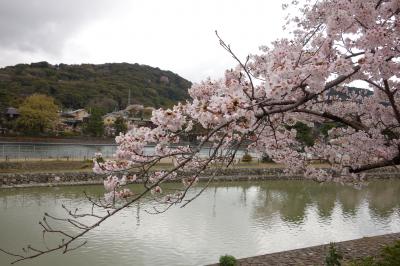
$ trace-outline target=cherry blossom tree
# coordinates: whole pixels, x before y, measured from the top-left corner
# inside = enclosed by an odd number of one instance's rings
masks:
[[[175,205],[185,206],[198,196],[204,189],[189,198],[188,190],[196,184],[200,175],[207,169],[218,169],[232,165],[239,148],[266,154],[274,161],[285,164],[290,172],[303,173],[306,178],[321,181],[362,182],[366,170],[400,164],[400,95],[400,25],[399,20],[400,0],[321,0],[290,6],[301,11],[299,15],[288,17],[286,28],[292,30],[290,37],[277,40],[269,46],[261,46],[259,54],[249,56],[242,62],[228,45],[217,35],[221,45],[238,63],[236,67],[226,71],[223,78],[216,80],[209,79],[194,85],[189,89],[191,100],[168,109],[154,111],[151,119],[156,128],[136,127],[116,138],[118,149],[113,160],[103,160],[100,154],[95,158],[94,171],[107,176],[104,182],[106,190],[104,199],[87,198],[92,202],[92,209],[89,213],[67,210],[68,218],[57,218],[47,214],[41,223],[44,234],[59,234],[63,239],[59,245],[44,249],[28,248],[31,252],[20,254],[3,251],[16,257],[16,261],[32,258],[57,250],[70,251],[85,243],[78,244],[81,237],[121,210],[128,207],[145,195],[151,193],[162,208],[154,207],[154,212],[162,212]],[[333,121],[337,126],[329,130],[326,137],[318,137],[312,146],[304,147],[296,138],[297,131],[291,126],[300,121],[310,127]],[[181,145],[180,138],[194,128],[204,128],[197,145]],[[79,234],[71,235],[50,226],[50,219],[69,223],[80,229]],[[175,165],[171,170],[153,171],[154,166],[166,157],[172,159]],[[173,191],[163,192],[163,183],[170,180],[181,181],[182,187]],[[328,169],[315,168],[309,160],[310,156],[326,161],[329,165]],[[145,189],[139,193],[128,189],[125,185],[133,181],[143,183]],[[347,88],[356,84],[371,92],[365,96],[352,92]],[[145,147],[150,144],[156,144],[154,153],[145,153]],[[80,221],[81,217],[91,217],[95,222],[87,224]],[[206,147],[210,151],[207,157],[201,152]],[[337,97],[338,93],[344,93],[347,97]],[[212,181],[214,175],[210,175],[208,183]]]

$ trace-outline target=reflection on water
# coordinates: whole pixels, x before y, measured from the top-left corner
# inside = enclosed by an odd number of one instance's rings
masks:
[[[369,186],[359,190],[352,187],[335,184],[322,184],[306,181],[225,182],[212,184],[196,201],[184,208],[174,208],[164,214],[152,215],[145,212],[151,206],[144,200],[113,218],[88,236],[90,242],[87,246],[67,255],[53,254],[39,259],[26,262],[21,265],[163,265],[198,265],[215,262],[220,255],[227,253],[243,257],[349,239],[400,231],[400,180],[373,181]],[[102,195],[103,189],[99,186],[80,187],[40,188],[0,190],[0,246],[15,249],[25,244],[41,244],[40,229],[37,222],[45,210],[54,214],[63,215],[61,204],[82,208],[89,208],[88,204],[82,195],[83,190],[93,195]],[[10,262],[8,257],[0,254],[0,265]]]

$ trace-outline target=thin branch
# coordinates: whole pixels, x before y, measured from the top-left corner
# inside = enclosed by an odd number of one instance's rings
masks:
[[[231,51],[230,45],[227,45],[218,34],[218,33],[216,30],[215,33],[217,37],[219,40],[220,44],[224,49],[230,53],[233,58],[237,61],[243,70],[246,74],[249,80],[251,86],[252,92],[251,98],[247,93],[245,90],[243,90],[245,94],[250,98],[248,99],[254,99],[255,87],[253,83],[252,77],[246,65],[249,59],[249,57],[247,57],[246,62],[244,65],[241,61],[232,50]]]

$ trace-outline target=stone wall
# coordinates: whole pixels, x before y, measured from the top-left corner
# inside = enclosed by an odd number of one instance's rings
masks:
[[[24,173],[0,174],[0,187],[18,187],[41,186],[63,185],[94,184],[102,184],[103,176],[90,172],[62,172],[60,173]]]
[[[61,172],[57,173],[0,173],[0,188],[17,187],[42,186],[72,185],[91,184],[102,184],[104,175],[99,175],[92,172]],[[218,181],[260,180],[295,180],[304,179],[304,175],[288,174],[281,168],[232,168],[226,169],[210,170],[206,171],[200,176],[200,180],[208,180],[209,176],[214,176],[214,179]],[[367,173],[367,177],[374,178],[400,178],[400,172],[391,168],[379,169],[381,170],[370,171]],[[191,174],[189,173],[180,173],[180,175],[186,176]]]

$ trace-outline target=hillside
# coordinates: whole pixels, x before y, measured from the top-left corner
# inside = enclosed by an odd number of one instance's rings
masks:
[[[131,103],[142,104],[146,106],[161,107],[170,106],[179,101],[185,100],[188,96],[187,89],[192,85],[189,81],[174,73],[145,65],[122,63],[68,65],[66,64],[52,65],[46,62],[40,62],[29,64],[21,64],[0,69],[0,106],[1,110],[8,106],[17,106],[25,97],[34,93],[41,93],[49,95],[55,98],[58,104],[64,108],[101,107],[108,111],[126,107],[128,100],[129,89],[131,89]]]
[[[372,95],[373,95],[373,91],[367,89],[354,87],[345,87],[345,89],[342,88],[340,91],[335,88],[330,89],[328,93],[329,98],[330,97],[333,97],[342,100],[347,100],[349,99],[351,95],[364,97],[368,97]]]

